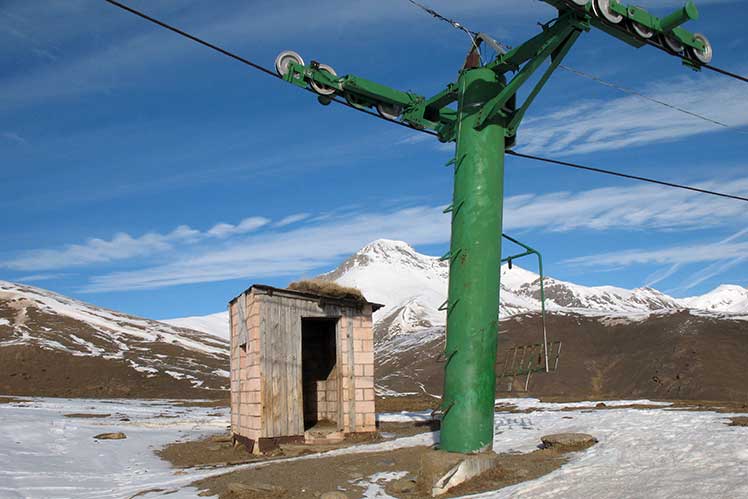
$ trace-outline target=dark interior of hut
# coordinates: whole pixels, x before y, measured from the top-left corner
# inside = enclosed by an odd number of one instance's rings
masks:
[[[337,402],[332,395],[337,393],[336,361],[336,328],[338,319],[320,318],[302,318],[302,377],[304,420],[304,427],[306,431],[325,419],[337,423]]]

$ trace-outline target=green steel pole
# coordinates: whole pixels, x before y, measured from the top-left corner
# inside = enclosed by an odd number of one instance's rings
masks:
[[[485,68],[463,70],[458,81],[457,151],[455,164],[447,321],[446,360],[440,448],[445,451],[464,453],[477,452],[491,448],[493,439],[495,387],[495,367],[497,347],[502,220],[505,128],[493,121],[476,130],[475,126],[484,103],[499,93],[504,86],[495,72]]]

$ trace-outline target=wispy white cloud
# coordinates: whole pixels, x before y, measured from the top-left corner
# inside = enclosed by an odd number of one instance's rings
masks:
[[[43,274],[35,274],[18,277],[14,279],[14,281],[21,282],[28,282],[26,283],[45,281],[64,278],[72,275],[68,273],[45,273]]]
[[[207,282],[243,278],[261,278],[269,276],[298,275],[333,263],[376,238],[406,239],[413,244],[430,244],[444,242],[449,236],[449,220],[440,207],[414,207],[391,212],[355,215],[347,218],[331,218],[327,223],[311,226],[306,226],[286,232],[265,234],[240,241],[223,248],[185,257],[168,264],[134,271],[113,273],[94,277],[82,291],[88,292],[100,292],[127,289],[150,289],[189,283]]]
[[[711,264],[683,280],[681,286],[674,291],[678,292],[687,291],[713,278],[723,274],[729,270],[747,261],[748,261],[748,256],[742,256],[724,261],[720,260]]]
[[[715,242],[700,243],[685,245],[676,245],[664,248],[654,249],[641,248],[595,254],[568,259],[562,263],[586,267],[621,268],[639,264],[654,264],[683,265],[712,262],[709,267],[699,271],[688,279],[688,283],[683,289],[688,289],[697,285],[704,281],[721,273],[748,259],[748,241],[739,241],[742,237],[748,233],[748,229],[744,229],[728,237]]]
[[[403,239],[413,244],[437,244],[449,241],[449,217],[442,213],[442,206],[419,206],[413,208],[365,212],[360,208],[348,209],[313,217],[305,213],[291,214],[274,224],[264,217],[248,217],[237,224],[219,223],[203,232],[184,225],[166,234],[150,233],[137,237],[122,233],[109,240],[93,239],[59,249],[41,249],[27,252],[1,263],[0,267],[16,270],[43,270],[100,264],[119,260],[140,259],[141,270],[118,272],[94,277],[86,287],[87,291],[153,288],[193,282],[215,281],[252,276],[295,275],[323,267],[354,251],[375,238]],[[508,197],[505,206],[505,229],[586,230],[690,230],[731,224],[745,216],[744,206],[733,201],[653,186],[627,186],[595,189],[573,193],[557,192],[540,195],[530,194]],[[581,258],[568,262],[577,265],[627,266],[639,262],[674,264],[682,261],[666,251],[658,253],[643,249]],[[737,193],[748,193],[748,178],[719,182],[713,181],[702,186]],[[732,248],[735,252],[745,250],[748,243],[736,242],[742,234],[736,234],[719,243],[719,252]],[[149,266],[148,257],[167,253],[170,264]],[[252,232],[266,226],[261,236],[253,236]],[[306,219],[304,225],[291,226]],[[650,279],[665,279],[660,274]]]
[[[403,239],[415,245],[446,243],[449,239],[449,217],[443,214],[441,206],[421,206],[413,208],[372,213],[348,213],[344,216],[331,216],[315,220],[315,224],[302,226],[291,231],[268,233],[234,242],[220,248],[210,248],[174,259],[169,264],[132,271],[95,276],[85,288],[89,293],[119,289],[149,289],[188,283],[274,276],[294,276],[332,265],[370,241],[379,238]],[[744,215],[743,208],[733,209],[738,203],[728,203],[656,187],[638,187],[597,189],[578,193],[559,193],[517,196],[507,199],[506,230],[540,228],[556,230],[587,229],[683,229],[704,228],[704,219],[715,225],[724,224]],[[652,257],[649,251],[641,250],[640,254],[626,253],[627,258],[598,256],[592,258],[608,265],[627,266],[647,257],[658,263],[671,263],[672,257],[665,254]],[[737,252],[748,248],[746,244],[732,249]],[[586,264],[582,259],[570,263]],[[743,183],[748,190],[748,178]]]
[[[250,232],[268,223],[268,219],[261,217],[251,217],[243,220],[237,225],[218,223],[204,233],[186,225],[182,225],[165,234],[152,232],[136,237],[123,232],[116,234],[110,239],[92,238],[83,243],[68,245],[61,249],[38,249],[24,252],[15,258],[0,262],[0,267],[13,270],[30,271],[57,269],[100,264],[145,257],[175,250],[174,244],[193,244],[208,238],[216,238],[221,239]]]
[[[293,214],[283,218],[274,224],[272,225],[278,228],[287,226],[308,219],[311,215],[308,213],[296,213],[298,214]]]
[[[509,197],[505,204],[505,228],[510,229],[540,227],[558,231],[578,229],[604,230],[609,229],[690,229],[717,226],[732,220],[740,220],[745,218],[745,206],[732,200],[695,194],[690,192],[650,185],[635,185],[637,186],[609,187],[577,192],[557,192],[539,195],[532,194]],[[748,177],[728,181],[713,181],[697,184],[701,187],[739,194],[748,194]]]
[[[528,153],[542,153],[548,155],[571,155],[672,141],[704,133],[724,132],[728,129],[650,102],[639,97],[629,95],[612,99],[576,101],[571,105],[543,115],[526,119],[523,130],[519,137],[519,150]],[[642,93],[671,104],[725,123],[734,127],[748,127],[748,101],[745,97],[745,90],[738,82],[714,76],[693,76],[680,78],[651,85],[643,89]]]
[[[27,140],[19,134],[14,132],[10,132],[6,131],[7,132],[0,132],[0,136],[7,141],[17,144],[23,145],[27,144]]]
[[[676,263],[661,270],[656,271],[645,278],[645,286],[649,287],[653,286],[658,283],[663,281],[676,273],[684,266],[680,263]]]
[[[217,224],[207,231],[206,235],[219,238],[226,238],[232,236],[244,234],[255,230],[269,223],[271,221],[264,217],[250,217],[244,219],[238,224],[234,225],[226,223],[221,223]]]

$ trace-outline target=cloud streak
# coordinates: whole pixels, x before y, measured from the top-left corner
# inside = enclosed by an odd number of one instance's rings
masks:
[[[567,155],[582,154],[677,140],[704,133],[725,132],[727,129],[665,107],[653,105],[650,101],[634,96],[626,96],[614,99],[578,101],[571,105],[539,117],[525,119],[523,130],[519,137],[519,150],[526,153],[542,153],[548,155]],[[745,97],[745,90],[738,83],[725,78],[712,77],[685,77],[649,86],[642,93],[654,98],[725,123],[734,127],[744,127],[748,125],[748,101]]]
[[[149,289],[191,283],[247,278],[294,276],[330,266],[376,238],[403,239],[414,245],[439,244],[449,241],[449,217],[443,214],[441,206],[420,206],[411,208],[373,213],[357,213],[320,219],[286,232],[265,233],[231,243],[227,246],[181,257],[168,264],[131,271],[112,273],[93,277],[83,291],[98,292],[126,289]],[[733,204],[676,192],[658,187],[640,187],[596,189],[579,193],[554,193],[543,195],[523,195],[508,198],[506,205],[506,229],[597,230],[624,229],[687,229],[702,228],[704,219],[715,225],[724,224],[744,215],[743,209],[733,209]],[[716,251],[732,250],[735,254],[748,249],[748,245],[727,240],[708,249]],[[631,253],[623,263],[618,255],[603,262],[629,266],[645,256]],[[668,255],[662,255],[659,261],[670,261]],[[748,178],[742,184],[748,190]]]
[[[14,270],[27,271],[47,270],[100,264],[149,256],[174,250],[175,243],[192,244],[210,238],[223,239],[233,235],[246,234],[268,223],[268,219],[261,217],[251,217],[243,220],[237,225],[222,223],[217,224],[205,232],[200,232],[184,224],[165,234],[150,232],[138,237],[134,237],[126,233],[118,233],[111,239],[92,238],[81,244],[71,244],[61,249],[39,249],[26,252],[15,258],[0,263],[0,267]]]
[[[1,263],[0,267],[13,270],[37,271],[99,265],[117,261],[136,260],[141,268],[93,276],[84,289],[90,293],[126,289],[147,289],[190,283],[217,281],[247,277],[294,276],[333,264],[373,240],[378,238],[403,239],[415,245],[440,244],[449,241],[449,216],[442,214],[443,206],[425,206],[370,212],[342,210],[322,216],[299,213],[289,215],[274,223],[264,217],[248,217],[236,224],[218,223],[202,232],[184,224],[165,234],[152,232],[137,237],[122,232],[107,240],[95,238],[59,249],[39,249],[25,252]],[[690,230],[724,226],[744,218],[744,207],[738,203],[655,186],[603,187],[579,192],[554,192],[540,195],[528,194],[508,197],[505,204],[505,226],[506,231],[536,229],[555,231],[586,230]],[[748,243],[738,241],[745,234],[741,232],[717,243],[703,247],[651,251],[643,249],[582,257],[565,262],[577,266],[626,266],[638,263],[682,264],[703,260],[709,255],[720,255],[718,259],[735,258],[748,249]],[[701,186],[732,192],[748,193],[748,177],[725,182],[710,182]],[[649,277],[657,282],[673,274],[674,270]],[[161,261],[168,255],[168,264],[150,264],[157,255]]]

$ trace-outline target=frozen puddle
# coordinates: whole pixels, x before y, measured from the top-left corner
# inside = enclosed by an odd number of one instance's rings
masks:
[[[654,409],[611,408],[600,411],[589,411],[595,403],[545,404],[533,399],[501,400],[518,406],[536,408],[534,413],[496,412],[494,449],[498,452],[533,451],[544,434],[569,431],[589,432],[601,440],[595,447],[574,455],[568,464],[545,477],[474,497],[507,498],[524,497],[593,498],[643,497],[652,498],[681,497],[748,497],[748,428],[726,426],[727,414]],[[4,498],[126,498],[151,489],[162,489],[140,497],[197,498],[197,490],[188,486],[194,480],[221,473],[225,470],[192,470],[178,473],[152,451],[168,443],[225,431],[228,423],[227,409],[176,406],[166,401],[142,401],[66,399],[29,399],[20,403],[0,404],[0,496]],[[400,447],[434,444],[439,433],[427,433],[395,440],[332,451],[326,455],[379,451]],[[382,484],[397,476],[376,476],[369,477],[366,498],[386,498]],[[422,420],[425,413],[380,414],[380,420]],[[95,441],[94,434],[121,430],[128,435],[126,440]],[[106,413],[112,416],[101,419],[64,418],[65,413]],[[606,402],[607,406],[630,405],[631,401]],[[230,468],[234,470],[255,467],[255,463]],[[292,459],[316,459],[314,455]],[[633,401],[639,404],[652,404],[647,401]]]

